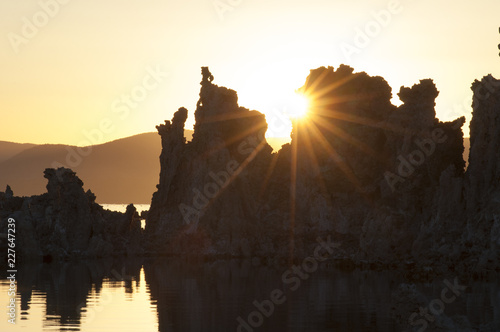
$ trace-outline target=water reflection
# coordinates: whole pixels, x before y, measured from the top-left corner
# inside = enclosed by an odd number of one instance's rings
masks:
[[[248,322],[249,315],[257,309],[253,302],[261,303],[271,298],[271,292],[276,289],[286,290],[282,280],[282,274],[287,269],[264,266],[256,266],[250,261],[226,261],[202,264],[188,264],[180,262],[162,263],[152,262],[145,264],[146,280],[151,286],[152,298],[157,301],[160,331],[238,331],[238,316]],[[273,314],[264,318],[259,331],[391,331],[394,327],[389,316],[390,308],[390,292],[393,282],[390,273],[383,273],[326,271],[316,271],[303,281],[296,291],[284,291],[286,300],[283,304],[274,306]],[[242,327],[240,331],[251,331]]]
[[[102,311],[103,302],[110,302],[109,297],[113,289],[120,289],[120,291],[130,295],[134,293],[134,288],[140,288],[140,274],[142,267],[142,261],[137,259],[110,259],[75,262],[28,264],[19,265],[17,276],[17,301],[19,306],[16,326],[8,325],[2,325],[6,322],[0,322],[0,331],[5,326],[12,328],[26,328],[30,330],[38,330],[33,327],[38,326],[48,331],[80,331],[85,323],[92,323],[98,311]],[[7,303],[8,299],[7,291],[8,283],[3,280],[0,297],[2,303]],[[108,301],[102,294],[106,289]],[[33,310],[35,317],[29,317]]]
[[[232,260],[207,262],[172,259],[135,259],[128,258],[45,264],[27,264],[19,266],[17,278],[18,286],[18,317],[16,326],[8,325],[6,317],[0,320],[1,331],[132,331],[369,331],[394,331],[396,327],[391,315],[394,304],[393,294],[403,280],[389,272],[359,271],[341,271],[322,267],[302,280],[295,291],[283,283],[282,276],[287,267],[264,266],[256,260]],[[465,315],[474,327],[485,326],[492,328],[500,326],[500,293],[499,282],[472,282],[460,300],[446,306],[446,315]],[[422,284],[420,291],[430,300],[441,295],[442,279],[428,285]],[[0,290],[0,304],[8,301],[6,275],[1,275]],[[275,289],[283,290],[281,304],[268,305]],[[261,306],[267,314],[258,313],[257,306]]]

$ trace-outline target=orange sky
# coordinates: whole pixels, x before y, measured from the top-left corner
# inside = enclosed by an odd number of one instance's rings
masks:
[[[401,85],[410,86],[425,78],[433,78],[440,92],[437,102],[438,118],[448,121],[465,114],[470,119],[471,82],[489,73],[500,76],[500,59],[498,55],[500,2],[496,0],[471,1],[361,0],[349,1],[315,0],[307,1],[285,0],[188,0],[184,1],[146,0],[79,1],[75,0],[21,0],[0,3],[0,28],[4,37],[0,41],[0,103],[1,107],[0,140],[37,143],[95,144],[143,132],[154,131],[156,125],[170,118],[179,107],[184,106],[190,111],[186,129],[192,129],[201,76],[199,67],[209,65],[216,83],[239,91],[240,105],[264,112],[271,123],[269,131],[274,136],[289,136],[285,113],[289,107],[287,96],[302,85],[310,69],[320,66],[347,64],[373,75],[383,76],[393,88],[394,103],[398,103],[396,94]]]

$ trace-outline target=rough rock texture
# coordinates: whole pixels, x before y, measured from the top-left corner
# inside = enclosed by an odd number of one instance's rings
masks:
[[[195,114],[196,123],[193,141],[187,144],[181,132],[189,112],[182,107],[169,122],[157,127],[162,140],[160,181],[147,218],[146,230],[150,252],[211,254],[300,258],[311,254],[317,238],[330,236],[341,245],[334,254],[335,258],[395,266],[412,267],[417,276],[419,269],[427,274],[453,269],[465,272],[498,269],[497,249],[500,244],[500,213],[495,203],[500,197],[498,188],[500,128],[497,117],[500,105],[497,81],[490,77],[474,83],[474,111],[471,126],[471,151],[468,170],[465,174],[463,132],[464,117],[444,123],[435,117],[435,99],[439,93],[431,79],[425,79],[411,87],[401,87],[398,95],[403,103],[399,108],[391,103],[391,88],[383,78],[355,72],[342,64],[338,69],[322,67],[312,71],[300,91],[313,100],[308,120],[294,123],[291,142],[274,154],[267,145],[262,131],[266,129],[264,115],[238,106],[236,92],[212,83],[213,75],[203,67],[200,97]]]
[[[354,73],[351,67],[341,66],[336,70],[331,67],[313,70],[301,90],[312,98],[313,108],[307,122],[295,124],[290,151],[282,150],[279,154],[289,154],[292,160],[293,149],[296,145],[297,163],[296,209],[297,231],[304,227],[302,234],[296,233],[296,237],[304,237],[311,233],[327,236],[323,230],[333,229],[337,238],[357,261],[365,259],[392,263],[401,262],[423,254],[412,247],[418,237],[421,228],[434,214],[434,199],[445,169],[453,176],[463,176],[464,162],[461,157],[463,150],[463,136],[460,128],[466,119],[462,118],[445,124],[435,118],[434,101],[439,93],[431,80],[424,80],[410,88],[402,87],[398,95],[404,103],[398,108],[391,104],[391,88],[381,77],[371,77],[365,73]],[[286,183],[278,183],[275,187],[286,186]],[[340,230],[337,223],[343,224]]]
[[[140,221],[134,206],[130,205],[125,214],[105,210],[95,202],[96,197],[90,190],[84,191],[82,182],[72,170],[64,168],[57,169],[45,169],[44,176],[48,179],[47,193],[42,195],[29,197],[14,197],[8,193],[0,194],[0,232],[6,233],[8,218],[14,218],[16,225],[16,239],[17,255],[24,258],[33,258],[42,256],[47,258],[92,257],[107,256],[115,254],[126,254],[141,253],[140,243],[141,235]],[[3,242],[2,247],[7,244]]]
[[[268,165],[272,149],[258,134],[268,128],[263,114],[237,106],[237,93],[232,90],[212,84],[209,70],[205,68],[199,100],[195,114],[196,121],[195,132],[192,142],[186,143],[183,134],[183,129],[187,116],[187,110],[183,108],[176,112],[172,120],[157,127],[162,143],[160,183],[157,190],[154,194],[145,229],[150,250],[172,253],[182,253],[192,251],[207,253],[219,253],[239,255],[251,254],[245,238],[257,231],[260,183]]]
[[[95,203],[95,195],[90,191],[84,192],[81,180],[69,169],[49,169],[44,173],[48,181],[47,194],[30,197],[15,197],[11,188],[0,194],[0,232],[5,232],[8,217],[14,218],[22,235],[19,239],[21,254],[59,257],[141,253],[246,256],[259,256],[278,261],[295,260],[312,255],[319,239],[332,241],[337,249],[328,258],[362,266],[391,266],[411,271],[413,276],[428,276],[450,270],[477,275],[500,269],[500,211],[497,203],[500,199],[500,119],[500,83],[490,75],[473,83],[473,118],[470,125],[471,145],[468,169],[465,173],[463,134],[464,117],[445,123],[436,118],[435,99],[439,93],[431,79],[425,79],[411,87],[402,87],[398,94],[403,104],[396,108],[391,102],[392,90],[383,78],[355,72],[352,68],[342,65],[338,68],[324,67],[312,70],[300,91],[311,98],[312,106],[306,121],[294,121],[291,143],[274,153],[264,137],[267,126],[264,114],[239,106],[236,91],[213,84],[214,76],[203,67],[200,96],[195,113],[195,130],[192,142],[187,142],[183,133],[188,110],[180,107],[171,120],[157,127],[162,142],[160,182],[153,197],[143,236],[135,207],[129,206],[124,214],[107,211]]]
[[[474,93],[472,119],[470,124],[471,144],[469,159],[469,164],[466,174],[464,195],[466,203],[466,227],[463,233],[462,243],[472,253],[471,264],[477,272],[487,270],[496,270],[500,265],[500,205],[500,197],[500,81],[488,75],[480,81],[476,81],[471,85]],[[474,259],[478,259],[477,264]]]
[[[392,90],[383,78],[370,76],[343,65],[336,69],[323,67],[313,70],[300,90],[311,98],[312,106],[306,121],[294,121],[291,143],[274,153],[264,138],[267,125],[263,114],[239,106],[236,92],[213,84],[214,78],[206,67],[202,68],[200,99],[194,114],[196,123],[192,142],[186,142],[183,129],[189,111],[181,107],[170,120],[157,127],[162,145],[159,183],[146,216],[146,228],[143,235],[135,206],[129,205],[125,214],[105,210],[95,202],[95,194],[83,191],[83,182],[69,169],[48,169],[44,172],[48,182],[46,195],[17,198],[10,187],[0,194],[0,235],[6,233],[8,218],[16,219],[17,252],[20,257],[92,257],[116,254],[179,254],[243,256],[271,263],[286,263],[313,256],[318,243],[328,243],[327,265],[368,268],[389,267],[410,280],[429,280],[438,275],[465,278],[494,275],[500,269],[500,82],[490,75],[473,83],[473,116],[470,126],[470,151],[467,172],[463,158],[464,144],[462,129],[465,118],[443,123],[436,118],[435,100],[439,93],[431,79],[425,79],[411,87],[402,87],[398,94],[403,104],[397,107],[390,102]],[[429,297],[410,284],[401,284],[392,295],[393,317],[401,329],[412,330],[425,325],[416,313],[442,292],[442,285],[437,286]],[[496,322],[478,327],[469,317],[446,313],[433,318],[429,331],[447,331],[498,330]],[[480,303],[465,294],[456,301],[467,309]],[[155,300],[162,294],[161,288],[151,288]],[[156,265],[146,265],[146,274],[156,269]],[[6,253],[6,241],[0,243],[0,251]]]
[[[449,314],[444,310],[438,314],[429,307],[430,303],[435,303],[441,300],[433,298],[434,294],[427,296],[418,291],[415,284],[410,284],[402,283],[393,292],[391,297],[393,305],[392,310],[392,316],[398,327],[398,331],[428,331],[432,332],[451,331],[464,332],[487,331],[496,331],[493,318],[490,323],[476,326],[470,322],[468,316],[472,317],[472,315]],[[455,296],[452,304],[442,304],[450,306],[475,307],[474,301],[464,296],[465,294],[459,293],[460,296]],[[440,284],[434,291],[439,293],[446,284]]]

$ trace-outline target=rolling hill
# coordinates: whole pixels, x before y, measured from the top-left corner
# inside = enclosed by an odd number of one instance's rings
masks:
[[[1,163],[9,159],[25,150],[26,150],[35,146],[35,144],[33,144],[25,143],[27,144],[8,142],[4,141],[0,141],[0,163]]]
[[[82,149],[74,146],[62,145],[34,145],[18,152],[0,163],[0,187],[2,191],[8,183],[18,197],[44,193],[47,180],[42,176],[45,168],[63,166],[73,169],[83,181],[85,189],[90,189],[96,194],[98,203],[150,203],[152,194],[158,181],[159,171],[159,163],[158,159],[161,149],[161,142],[157,133],[145,133]],[[187,140],[191,139],[192,131],[186,131]],[[0,156],[8,155],[2,151]]]
[[[0,142],[0,190],[4,190],[7,184],[11,186],[15,194],[19,196],[27,196],[44,193],[47,181],[43,176],[43,172],[46,168],[62,166],[68,167],[74,170],[82,180],[86,189],[90,189],[97,195],[97,202],[102,204],[123,203],[150,204],[152,194],[156,189],[160,169],[158,160],[161,150],[161,142],[157,133],[152,132],[137,135],[82,149],[74,146],[64,145],[49,145],[22,144],[7,142]],[[281,145],[286,143],[286,139],[280,138],[271,138],[267,140],[276,151]],[[465,138],[464,143],[465,147],[464,158],[468,162],[469,144],[469,138]],[[187,140],[191,140],[192,131],[186,130],[185,135]]]

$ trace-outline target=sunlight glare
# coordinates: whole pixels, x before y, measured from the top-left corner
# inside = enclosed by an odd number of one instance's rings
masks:
[[[304,84],[306,78],[309,73],[309,67],[312,68],[314,64],[302,63],[298,61],[277,61],[270,64],[261,64],[241,69],[236,76],[241,80],[235,80],[232,85],[238,91],[239,101],[240,105],[257,110],[265,115],[268,126],[266,134],[266,138],[278,138],[289,142],[292,126],[292,120],[299,119],[303,119],[307,112],[309,105],[309,101],[307,97],[300,93],[294,92]]]
[[[296,92],[291,94],[289,103],[286,109],[285,108],[285,113],[292,119],[300,119],[306,117],[309,109],[309,99],[304,95]]]

